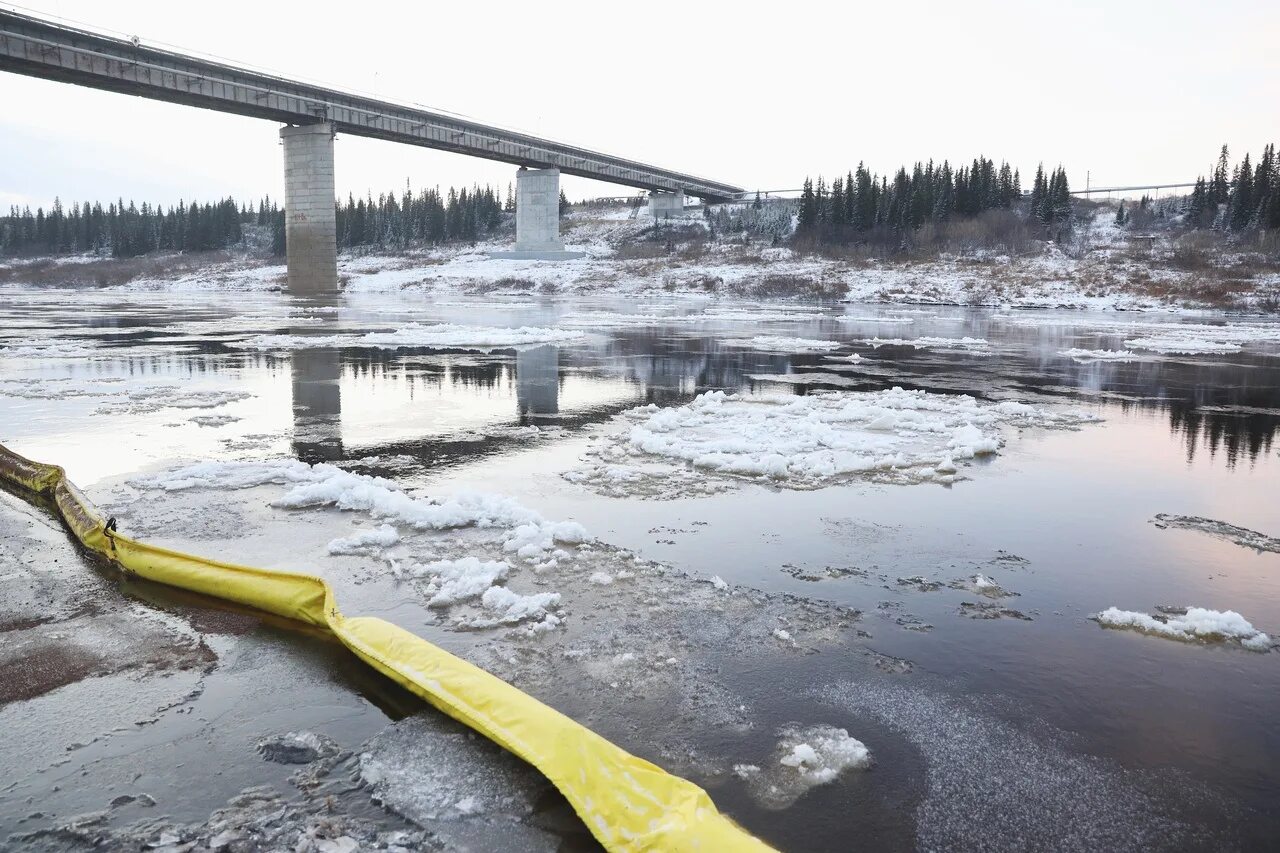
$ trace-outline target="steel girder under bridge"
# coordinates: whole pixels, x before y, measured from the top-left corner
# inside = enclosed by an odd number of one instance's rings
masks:
[[[0,9],[0,70],[295,125],[328,122],[338,132],[439,149],[538,169],[555,168],[563,173],[661,192],[682,192],[714,203],[736,198],[743,192],[741,188],[430,111],[314,85],[147,46],[6,11]]]

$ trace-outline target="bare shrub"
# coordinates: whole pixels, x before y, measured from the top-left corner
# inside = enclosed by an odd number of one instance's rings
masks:
[[[490,281],[476,281],[469,284],[467,289],[472,292],[482,294],[491,293],[502,290],[510,290],[531,291],[537,289],[537,284],[528,278],[518,277],[505,277]]]
[[[736,284],[733,289],[740,295],[760,299],[833,299],[842,297],[848,289],[842,281],[826,278],[817,278],[805,275],[794,275],[778,274],[765,276],[757,280],[749,280]]]
[[[135,280],[173,278],[194,272],[211,265],[230,261],[234,255],[226,251],[142,256],[130,258],[107,258],[81,263],[59,263],[50,258],[0,267],[0,283],[12,283],[42,286],[77,287],[104,287],[121,285]]]
[[[620,260],[650,260],[667,256],[666,246],[652,243],[625,243],[617,247],[614,257]]]
[[[1215,258],[1220,256],[1220,240],[1213,234],[1203,231],[1193,231],[1179,237],[1174,243],[1169,263],[1175,268],[1186,271],[1203,271],[1213,267]]]
[[[954,218],[939,222],[926,222],[920,228],[904,232],[897,229],[883,226],[863,232],[856,232],[841,226],[824,226],[822,230],[796,237],[794,244],[796,248],[818,252],[828,257],[847,259],[862,259],[899,257],[917,260],[930,259],[943,252],[965,255],[981,252],[1014,255],[1025,254],[1038,248],[1038,242],[1044,238],[1044,227],[1011,209],[993,209],[972,217]]]

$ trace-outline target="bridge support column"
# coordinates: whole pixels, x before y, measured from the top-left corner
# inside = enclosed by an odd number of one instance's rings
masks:
[[[497,259],[538,260],[559,260],[583,257],[584,253],[566,251],[559,235],[559,183],[560,173],[558,169],[532,169],[522,168],[517,172],[516,193],[516,243],[514,252],[492,252],[488,256]]]
[[[685,199],[683,189],[672,193],[654,191],[650,193],[649,206],[650,215],[656,220],[683,214]]]
[[[337,270],[333,126],[329,122],[283,127],[280,132],[284,150],[287,277],[289,292],[296,295],[321,295],[337,293],[338,287]]]

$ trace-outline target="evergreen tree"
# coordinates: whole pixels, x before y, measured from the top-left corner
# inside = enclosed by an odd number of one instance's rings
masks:
[[[1234,176],[1228,216],[1228,225],[1231,230],[1243,230],[1250,225],[1256,211],[1256,200],[1254,196],[1254,175],[1247,152]]]

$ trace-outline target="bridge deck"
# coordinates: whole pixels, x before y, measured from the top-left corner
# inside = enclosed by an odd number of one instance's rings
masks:
[[[291,124],[331,121],[339,132],[440,149],[535,168],[557,168],[568,174],[657,191],[681,191],[711,201],[725,201],[740,195],[740,188],[421,109],[278,77],[178,53],[158,49],[6,11],[0,9],[0,70]]]

